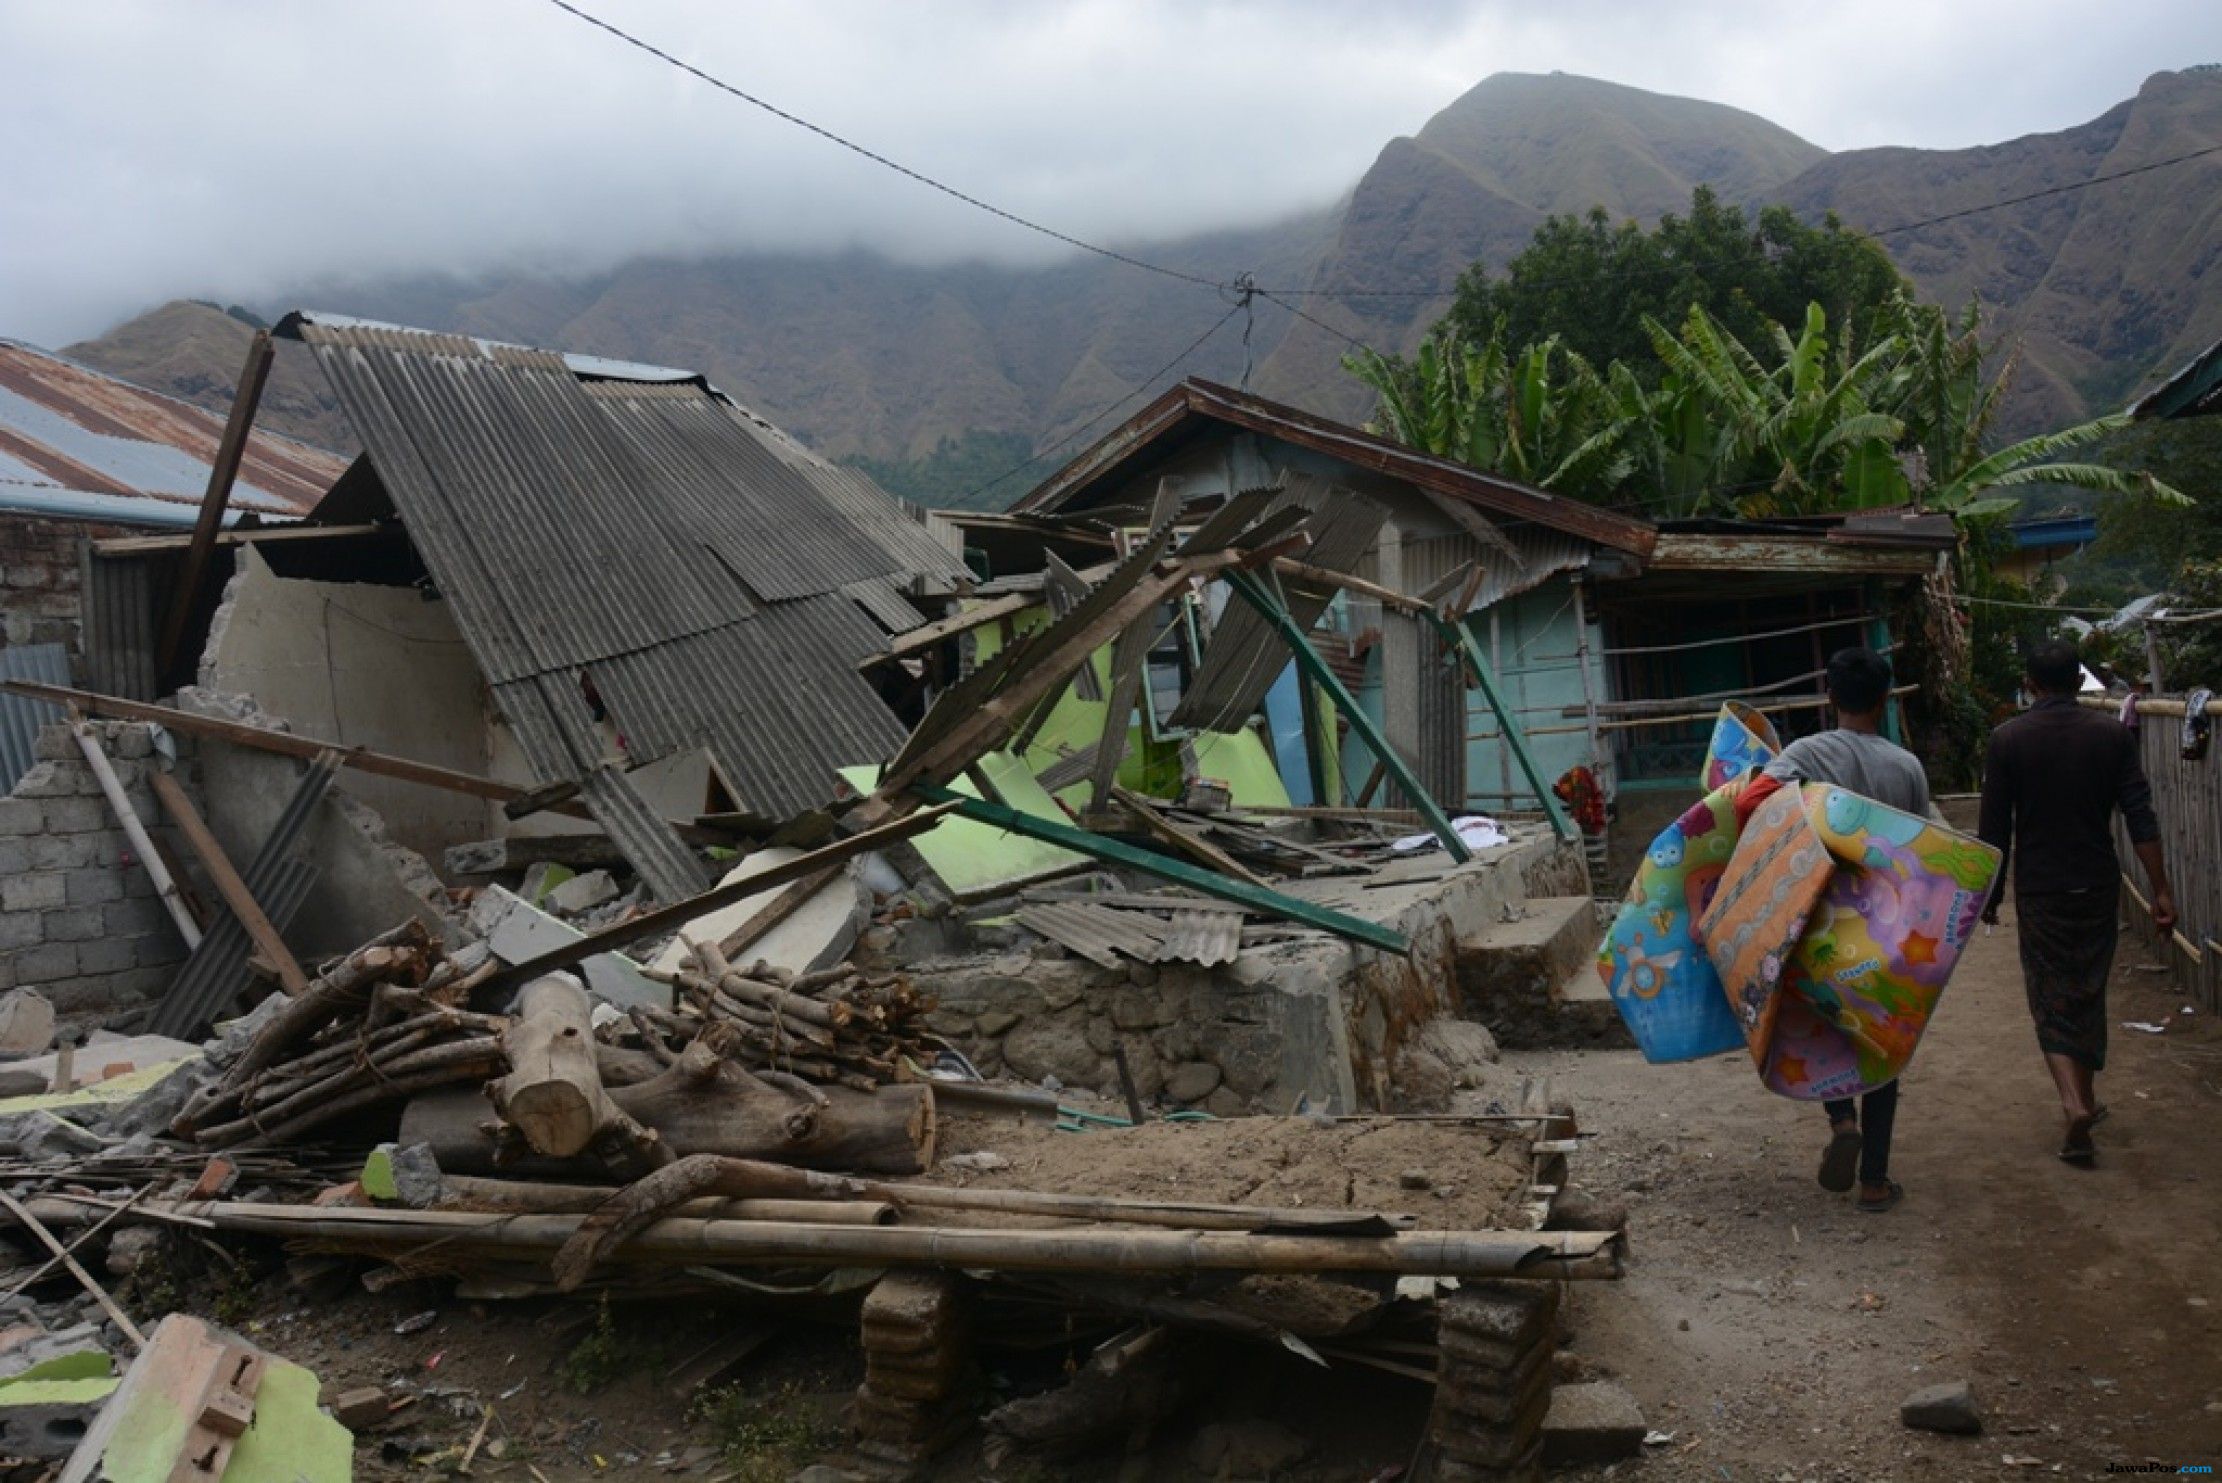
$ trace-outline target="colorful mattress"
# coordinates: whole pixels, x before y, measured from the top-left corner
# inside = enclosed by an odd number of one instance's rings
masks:
[[[1852,1096],[1888,1083],[1905,1070],[1975,924],[2001,863],[1997,850],[1944,826],[1828,785],[1785,785],[1739,820],[1738,803],[1752,783],[1748,773],[1736,773],[1657,836],[1599,952],[1599,973],[1648,1060],[1673,1062],[1745,1047],[1769,1090],[1804,1101]],[[1706,776],[1774,743],[1725,708]]]

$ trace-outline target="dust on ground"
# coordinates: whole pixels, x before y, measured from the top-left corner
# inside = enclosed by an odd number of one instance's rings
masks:
[[[2059,1111],[2026,1011],[2008,908],[2006,927],[1972,943],[1904,1084],[1892,1170],[1907,1198],[1889,1215],[1867,1216],[1814,1182],[1827,1125],[1820,1109],[1767,1095],[1741,1054],[1690,1065],[1646,1066],[1633,1051],[1510,1056],[1506,1070],[1551,1074],[1556,1093],[1573,1097],[1587,1139],[1575,1179],[1630,1204],[1632,1257],[1621,1283],[1575,1285],[1576,1352],[1632,1390],[1653,1427],[1674,1437],[1616,1476],[1715,1482],[2104,1476],[2107,1466],[2222,1464],[2222,1140],[2222,1027],[2184,1005],[2126,929],[2110,998],[2113,1052],[2099,1086],[2114,1115],[2098,1131],[2099,1165],[2084,1171],[2058,1161]],[[1897,1406],[1915,1388],[1962,1379],[1972,1381],[1990,1424],[1980,1438],[1948,1438],[1903,1429]],[[2168,1025],[2161,1036],[2121,1028],[2125,1020]]]
[[[985,1171],[938,1167],[930,1182],[1075,1194],[1413,1215],[1425,1229],[1492,1229],[1515,1223],[1530,1178],[1526,1139],[1506,1135],[1486,1122],[1442,1122],[1377,1119],[1333,1120],[1300,1116],[1168,1123],[1076,1133],[1052,1131],[1045,1123],[961,1119],[948,1126],[941,1157],[979,1150],[1001,1163]]]

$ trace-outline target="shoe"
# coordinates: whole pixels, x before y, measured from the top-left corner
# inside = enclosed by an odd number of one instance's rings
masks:
[[[1856,1182],[1857,1164],[1862,1144],[1861,1135],[1856,1125],[1846,1123],[1837,1126],[1825,1151],[1818,1173],[1818,1182],[1824,1189],[1834,1193],[1848,1192]]]
[[[1879,1214],[1888,1212],[1902,1202],[1904,1195],[1903,1187],[1897,1181],[1886,1181],[1887,1191],[1881,1198],[1873,1198],[1863,1193],[1854,1206],[1860,1213]]]

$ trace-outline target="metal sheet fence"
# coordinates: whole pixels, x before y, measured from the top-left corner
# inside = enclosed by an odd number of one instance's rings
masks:
[[[2139,732],[2140,759],[2150,782],[2179,915],[2173,942],[2160,945],[2149,931],[2127,933],[2148,955],[2163,957],[2180,991],[2207,1012],[2222,1011],[2222,738],[2210,743],[2203,759],[2187,760],[2181,754],[2182,717],[2180,697],[2156,702],[2180,714],[2156,714],[2151,701],[2144,707]],[[2134,923],[2144,916],[2143,877],[2118,821],[2115,831]],[[2222,732],[2222,715],[2211,721]]]

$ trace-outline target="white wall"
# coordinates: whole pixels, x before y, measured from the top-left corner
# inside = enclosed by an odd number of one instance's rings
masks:
[[[265,713],[285,720],[296,733],[481,775],[489,773],[488,703],[481,676],[443,601],[426,601],[415,589],[360,583],[337,583],[279,578],[250,544],[240,549],[240,565],[202,659],[201,684],[217,691],[251,696]],[[486,838],[496,832],[499,810],[481,799],[347,769],[337,786],[379,813],[393,839],[437,863],[446,846]]]

